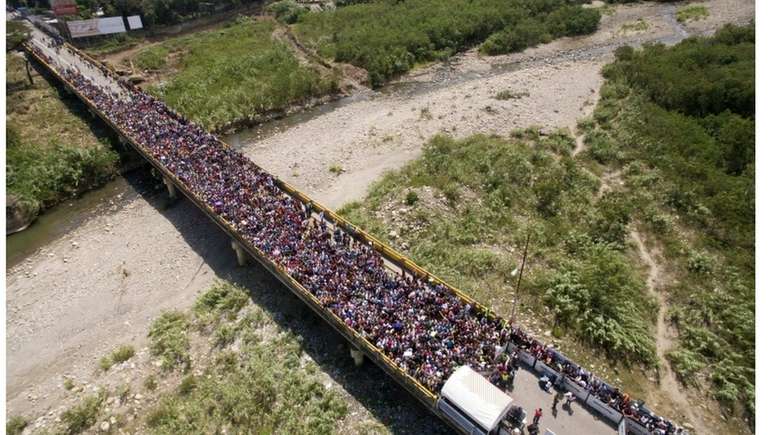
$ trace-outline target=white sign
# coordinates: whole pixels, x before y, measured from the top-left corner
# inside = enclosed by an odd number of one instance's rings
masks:
[[[130,30],[134,30],[143,28],[143,24],[142,23],[141,18],[138,14],[134,16],[129,16],[128,19],[127,17]]]
[[[104,18],[84,20],[77,20],[67,22],[70,33],[73,38],[101,35],[127,32],[122,17],[110,17],[108,18]]]
[[[126,32],[126,30],[123,19],[120,15],[116,17],[100,18],[98,21],[98,28],[101,34],[106,34],[121,33]]]

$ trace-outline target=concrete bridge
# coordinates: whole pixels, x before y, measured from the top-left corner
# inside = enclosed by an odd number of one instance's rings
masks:
[[[342,335],[351,344],[350,353],[356,365],[362,364],[366,356],[405,388],[430,410],[457,430],[460,428],[436,407],[440,396],[403,369],[365,337],[344,323],[335,313],[328,309],[307,289],[291,276],[283,266],[275,262],[230,222],[225,219],[162,163],[150,154],[147,146],[117,125],[91,100],[79,92],[77,87],[62,75],[65,68],[76,69],[86,78],[95,84],[117,94],[119,98],[128,97],[127,90],[118,82],[119,78],[100,64],[75,48],[57,49],[52,39],[35,28],[27,51],[88,106],[93,116],[98,117],[115,130],[122,140],[142,154],[163,178],[170,196],[174,197],[182,193],[232,238],[232,246],[239,264],[244,266],[251,257],[264,267]],[[628,432],[646,434],[647,430],[604,404],[593,404],[593,398],[580,396],[580,402],[589,402],[588,408],[582,403],[576,404],[574,414],[562,409],[552,416],[551,409],[553,395],[538,388],[538,372],[553,370],[539,361],[529,360],[531,355],[521,352],[524,370],[520,370],[509,393],[513,397],[515,404],[524,408],[530,420],[534,409],[542,408],[544,415],[540,425],[557,434],[596,434],[615,433],[621,421],[628,421]],[[504,328],[508,325],[487,308],[411,261],[377,239],[355,227],[332,211],[281,180],[277,180],[279,187],[290,197],[311,206],[315,220],[327,222],[344,231],[360,243],[367,244],[382,256],[386,268],[393,274],[409,274],[415,277],[442,284],[463,302],[472,306],[477,314],[501,322]],[[566,386],[571,389],[579,387],[568,380]]]

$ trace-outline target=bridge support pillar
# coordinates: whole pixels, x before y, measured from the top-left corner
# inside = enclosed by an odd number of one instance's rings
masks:
[[[232,240],[231,244],[232,248],[235,252],[237,257],[237,262],[239,266],[245,266],[247,260],[247,256],[245,251],[243,247],[236,241]]]
[[[171,199],[176,199],[177,195],[175,186],[171,179],[164,177],[163,180],[167,188],[169,197]]]
[[[359,367],[363,365],[364,359],[364,353],[354,348],[350,348],[350,355],[353,359],[355,366]]]

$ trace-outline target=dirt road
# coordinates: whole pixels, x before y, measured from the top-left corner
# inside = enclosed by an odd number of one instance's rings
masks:
[[[190,306],[198,293],[209,287],[215,277],[231,278],[251,289],[257,302],[270,308],[289,327],[293,328],[311,344],[305,348],[355,404],[355,413],[380,420],[396,431],[431,431],[436,422],[376,369],[359,372],[346,365],[335,345],[337,339],[315,319],[277,283],[256,267],[237,269],[227,238],[187,201],[168,205],[162,194],[141,197],[104,216],[87,221],[71,233],[47,246],[7,273],[7,414],[22,414],[44,422],[56,419],[56,410],[77,400],[77,396],[61,387],[64,374],[86,383],[100,383],[96,361],[116,345],[127,343],[143,348],[150,321],[163,310]],[[600,71],[619,44],[657,40],[675,42],[689,33],[702,33],[724,22],[747,22],[754,14],[754,1],[707,1],[711,19],[682,28],[674,19],[674,4],[641,4],[617,7],[614,14],[604,16],[600,32],[588,37],[560,40],[519,54],[482,59],[473,51],[457,56],[449,63],[416,71],[382,92],[322,114],[304,123],[254,141],[244,147],[245,153],[259,164],[332,207],[363,197],[371,182],[419,155],[424,140],[441,131],[458,137],[474,133],[508,134],[514,128],[534,125],[573,128],[578,119],[590,113],[602,82]],[[650,24],[647,30],[632,34],[620,32],[621,26],[640,17]],[[493,96],[506,88],[523,97],[499,101]],[[337,164],[345,170],[339,177],[329,170]]]

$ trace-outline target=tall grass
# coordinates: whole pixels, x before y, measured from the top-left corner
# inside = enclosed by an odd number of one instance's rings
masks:
[[[148,70],[158,70],[165,66],[167,62],[166,59],[169,54],[169,52],[167,48],[163,46],[152,46],[142,50],[135,56],[134,61],[140,68]]]
[[[267,19],[241,18],[234,23],[221,29],[201,32],[173,39],[140,52],[136,58],[139,63],[159,68],[166,64],[167,53],[174,53],[178,57],[171,78],[151,90],[177,110],[211,130],[217,130],[238,122],[247,121],[269,111],[286,109],[291,104],[304,101],[309,98],[325,95],[337,90],[337,79],[333,77],[323,77],[313,68],[301,65],[290,48],[272,37],[272,33],[277,27],[276,23]]]
[[[130,345],[122,345],[117,348],[108,355],[104,356],[100,361],[100,367],[105,371],[106,371],[116,364],[119,364],[128,360],[135,355],[135,349]]]
[[[188,316],[182,312],[174,311],[170,311],[164,313],[154,321],[148,335],[151,341],[150,348],[151,355],[161,358],[162,368],[166,370],[170,370],[178,366],[182,366],[185,371],[190,367],[191,358],[189,353],[190,343],[187,333],[189,325]]]
[[[33,70],[33,85],[28,83],[23,59],[10,52],[6,60],[6,90],[7,94],[6,111],[6,160],[7,164],[6,191],[39,211],[67,198],[103,184],[116,175],[119,157],[107,139],[108,131],[97,125],[92,125],[85,119],[83,106],[73,97],[62,94]]]

